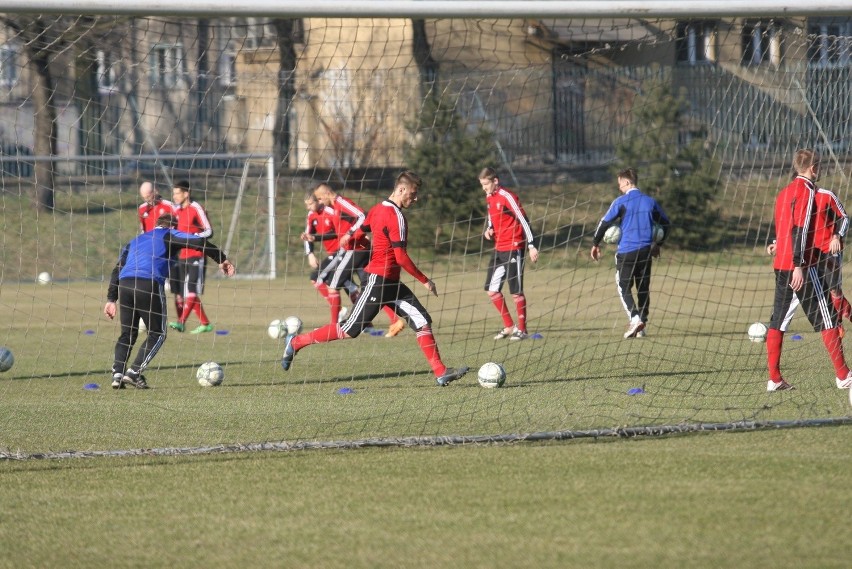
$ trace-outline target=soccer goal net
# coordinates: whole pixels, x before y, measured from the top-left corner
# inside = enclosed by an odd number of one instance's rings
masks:
[[[255,15],[209,9],[179,16],[120,13],[108,7],[93,15],[19,13],[17,4],[0,3],[0,55],[0,343],[14,354],[14,366],[0,375],[0,451],[27,456],[57,450],[257,448],[517,439],[848,422],[849,395],[835,386],[835,368],[805,314],[795,316],[785,336],[782,367],[796,391],[768,392],[766,345],[747,335],[751,324],[770,320],[774,290],[773,260],[765,250],[774,235],[773,209],[776,193],[789,182],[796,149],[815,148],[824,166],[818,184],[848,202],[852,128],[852,13],[830,10],[745,13],[718,2],[713,12],[571,16],[570,2],[528,3],[539,9],[561,5],[565,15],[518,13],[440,14],[404,13],[339,13],[278,13],[262,2]],[[440,357],[448,367],[469,366],[469,374],[441,390],[410,324],[392,338],[383,311],[358,338],[306,346],[286,372],[279,366],[285,341],[268,329],[270,321],[297,315],[306,333],[332,322],[329,302],[313,284],[304,241],[307,195],[321,182],[367,211],[390,195],[398,172],[413,169],[425,181],[417,202],[405,210],[408,254],[437,285],[436,297],[404,271],[402,277],[430,314]],[[167,200],[178,181],[189,180],[215,231],[212,240],[230,254],[242,279],[209,278],[200,297],[204,312],[188,314],[187,331],[210,319],[210,331],[194,334],[173,331],[145,371],[150,391],[110,390],[114,348],[121,326],[102,315],[109,277],[123,245],[139,233],[140,184],[151,181]],[[659,202],[673,224],[660,256],[652,261],[649,311],[641,334],[624,338],[629,319],[617,282],[614,245],[604,243],[601,262],[589,258],[596,226],[619,192],[616,171],[636,168],[639,188]],[[538,252],[537,263],[526,252],[522,290],[504,284],[501,296],[485,291],[495,243],[484,238],[488,214],[479,175],[484,166],[496,170],[500,184],[518,195]],[[487,362],[501,363],[508,377],[499,390],[480,387],[476,371]],[[195,369],[211,360],[224,367],[222,387],[199,388]],[[525,339],[495,338],[518,325]],[[172,295],[167,296],[169,321],[180,317]],[[117,427],[125,422],[147,426],[142,434]],[[320,260],[330,253],[319,240],[312,245]]]

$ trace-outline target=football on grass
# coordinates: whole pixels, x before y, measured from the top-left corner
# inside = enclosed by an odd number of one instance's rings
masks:
[[[482,387],[489,388],[496,388],[500,387],[504,384],[506,377],[506,372],[500,363],[488,362],[479,369],[478,378],[479,383]]]
[[[224,371],[218,363],[214,362],[208,362],[201,365],[198,369],[196,375],[199,384],[204,387],[211,387],[220,385],[224,379]]]
[[[748,334],[750,341],[757,343],[764,342],[766,337],[767,332],[767,328],[762,322],[756,322],[749,326]]]
[[[12,353],[8,348],[4,347],[0,347],[0,372],[4,372],[10,370],[14,364],[14,357]]]
[[[608,228],[605,233],[603,239],[604,242],[610,244],[618,244],[621,238],[622,233],[619,225],[613,225]]]
[[[267,331],[270,338],[275,339],[279,339],[284,338],[287,334],[287,327],[284,320],[277,319],[270,322]]]
[[[291,316],[286,318],[284,322],[287,334],[299,334],[302,329],[302,322],[297,316]]]

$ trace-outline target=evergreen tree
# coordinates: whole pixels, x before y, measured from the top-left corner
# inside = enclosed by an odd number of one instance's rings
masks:
[[[417,222],[412,224],[411,230],[423,244],[433,243],[438,250],[446,250],[454,222],[466,224],[472,219],[483,218],[485,214],[485,200],[477,179],[481,168],[495,163],[497,154],[493,134],[485,128],[470,132],[456,109],[456,100],[427,97],[418,121],[408,127],[415,133],[415,143],[405,147],[405,163],[407,168],[415,172],[423,178],[424,183],[417,207]]]
[[[724,236],[719,207],[715,201],[720,188],[719,179],[720,165],[706,148],[706,129],[690,129],[686,102],[673,94],[670,81],[659,76],[645,82],[633,105],[633,120],[624,139],[617,147],[618,169],[633,165],[639,173],[639,187],[659,201],[672,222],[669,244],[691,250],[703,250],[719,245]]]

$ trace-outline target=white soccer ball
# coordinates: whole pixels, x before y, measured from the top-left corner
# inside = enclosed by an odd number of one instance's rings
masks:
[[[50,283],[52,279],[50,273],[46,272],[42,272],[37,276],[37,280],[38,284],[42,285],[46,285]]]
[[[652,226],[652,234],[654,243],[659,243],[664,238],[665,234],[663,227],[659,224],[655,223]]]
[[[505,370],[501,364],[492,362],[488,362],[481,367],[478,372],[478,381],[481,386],[487,388],[497,388],[502,386],[506,379],[506,374]]]
[[[287,332],[287,327],[284,321],[279,319],[275,319],[269,324],[267,332],[270,338],[275,340],[280,339],[286,336]]]
[[[303,324],[299,318],[295,316],[291,316],[286,318],[284,322],[286,329],[286,334],[298,334],[301,332]]]
[[[755,322],[749,326],[748,331],[749,340],[756,343],[760,343],[765,341],[767,332],[767,327],[763,323],[759,322]]]
[[[214,362],[208,362],[201,365],[197,370],[196,377],[200,385],[206,387],[218,386],[224,381],[224,371],[218,363]]]
[[[10,370],[14,364],[14,357],[12,353],[8,348],[4,347],[0,347],[0,372],[4,372]]]
[[[610,244],[618,244],[621,238],[622,233],[620,226],[616,225],[611,225],[606,231],[603,238],[603,242]]]

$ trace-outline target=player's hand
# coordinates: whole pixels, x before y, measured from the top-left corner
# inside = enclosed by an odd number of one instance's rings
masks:
[[[661,248],[659,244],[655,243],[654,243],[651,248],[650,255],[651,253],[651,257],[655,258],[659,258],[661,253]]]
[[[492,240],[494,233],[494,229],[489,227],[484,231],[483,235],[486,240]]]
[[[804,280],[803,273],[803,269],[800,267],[795,267],[793,271],[790,283],[790,287],[795,291],[799,291],[803,286]]]
[[[767,244],[766,250],[767,254],[771,256],[774,256],[776,252],[776,243],[774,242],[768,245]]]
[[[308,254],[308,260],[309,266],[313,269],[317,269],[319,268],[319,264],[317,259],[314,253],[312,252]]]
[[[536,263],[538,259],[539,255],[539,253],[537,249],[533,246],[529,247],[530,258],[533,263]]]
[[[345,233],[344,235],[339,238],[338,245],[340,249],[344,249],[352,237],[349,233]]]
[[[600,260],[601,256],[601,251],[599,246],[595,245],[591,247],[591,252],[590,254],[592,259],[596,262]]]
[[[219,265],[220,269],[223,271],[226,276],[230,277],[234,275],[236,271],[235,266],[229,260],[225,260],[224,262]]]
[[[104,307],[103,311],[106,316],[111,320],[115,318],[116,312],[116,302],[107,302]]]
[[[300,239],[304,241],[313,242],[315,241],[315,237],[314,235],[304,232],[300,234]]]
[[[437,288],[434,282],[430,279],[423,283],[424,285],[433,295],[438,296]]]
[[[841,241],[839,236],[835,234],[832,237],[830,241],[829,250],[830,253],[836,255],[842,250],[842,246]]]

